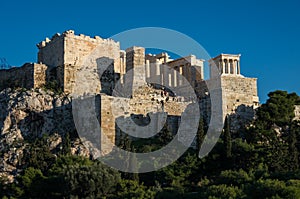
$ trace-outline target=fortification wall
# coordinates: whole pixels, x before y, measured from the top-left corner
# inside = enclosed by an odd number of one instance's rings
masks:
[[[70,93],[74,92],[74,86],[76,75],[80,74],[85,76],[86,84],[93,85],[94,87],[91,93],[99,93],[104,89],[106,94],[112,89],[114,80],[114,73],[118,73],[122,72],[120,64],[120,48],[119,43],[109,39],[102,39],[99,37],[95,37],[95,39],[91,39],[90,37],[82,35],[77,36],[72,34],[67,34],[65,38],[65,48],[67,52],[65,54],[64,75],[64,91]],[[77,90],[76,92],[85,92],[90,91],[85,89],[81,90]],[[107,77],[99,77],[99,74],[108,75]],[[104,71],[107,67],[109,71]],[[102,78],[100,83],[98,78]],[[104,88],[101,87],[102,84]]]
[[[43,64],[41,64],[33,63],[33,72],[34,70],[33,79],[33,88],[38,88],[44,85],[45,85],[48,80],[46,79],[51,75],[47,74],[49,73],[48,69],[49,67]]]
[[[142,122],[143,118],[147,117],[148,112],[153,115],[153,119],[151,122],[151,129],[157,130],[162,125],[157,122],[161,121],[159,119],[161,113],[164,112],[168,114],[167,123],[169,128],[173,133],[177,132],[180,121],[180,117],[182,113],[186,107],[189,103],[178,102],[174,99],[168,98],[167,100],[167,96],[161,96],[161,92],[150,87],[142,87],[135,91],[132,98],[115,97],[101,94],[101,111],[100,122],[102,130],[102,134],[103,132],[111,142],[115,143],[119,138],[121,132],[117,124],[121,124],[122,127],[125,127],[124,132],[134,132],[136,127],[135,125],[132,125],[130,118],[135,117],[138,122]],[[111,146],[104,143],[102,147],[109,151]],[[164,101],[164,105],[163,107],[161,101]]]
[[[209,80],[200,82],[196,88],[197,95],[199,96],[200,102],[200,108],[202,116],[210,121],[211,117],[221,117],[215,121],[224,121],[226,115],[229,115],[231,120],[230,127],[232,132],[236,132],[243,127],[253,120],[255,112],[254,109],[258,107],[259,100],[257,94],[257,78],[246,78],[242,76],[232,75],[223,75]]]
[[[102,59],[103,58],[111,60],[108,66],[113,69],[113,73],[124,74],[125,72],[124,66],[120,62],[120,47],[119,42],[116,42],[110,39],[103,39],[98,36],[92,38],[83,34],[75,35],[73,30],[68,30],[61,35],[56,33],[51,39],[47,38],[37,45],[39,49],[38,58],[38,62],[45,64],[51,67],[57,67],[56,72],[56,79],[66,93],[72,93],[74,90],[75,79],[78,72],[84,72],[85,75],[89,74],[88,80],[91,80],[90,85],[96,85],[92,92],[100,93],[101,89],[101,84],[94,82],[99,78],[99,74],[103,73],[100,68],[96,66],[96,58]],[[101,62],[102,68],[106,68],[106,63]],[[89,66],[88,61],[95,62]],[[114,77],[109,77],[109,79],[114,79]],[[108,84],[107,81],[102,84]],[[89,61],[85,59],[89,57]],[[94,56],[90,57],[91,53]]]
[[[48,67],[46,65],[42,64],[30,63],[26,63],[28,64],[25,64],[21,67],[16,67],[11,69],[5,70],[0,70],[0,90],[10,87],[17,87],[28,88],[28,89],[32,88],[36,88],[41,86],[45,84],[46,82],[47,71]]]
[[[61,35],[57,34],[53,36],[51,40],[48,38],[38,44],[37,47],[39,48],[38,57],[38,63],[42,63],[50,67],[54,67],[61,66],[63,65],[65,60],[64,59],[64,36],[59,36]]]
[[[221,77],[222,93],[224,105],[224,110],[226,114],[230,115],[230,125],[231,131],[236,132],[244,127],[249,124],[254,119],[255,113],[254,109],[258,107],[259,103],[259,99],[257,95],[257,78],[247,78],[240,76],[227,76],[225,75]]]
[[[241,105],[249,106],[253,106],[253,108],[257,108],[258,106],[259,100],[257,94],[257,79],[255,78],[247,78],[240,76],[221,76],[221,86],[224,94],[223,96],[226,101],[227,106],[226,107],[226,112],[229,113],[233,112],[238,107]]]

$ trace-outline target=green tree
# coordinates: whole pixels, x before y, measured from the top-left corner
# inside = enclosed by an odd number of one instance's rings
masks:
[[[216,181],[217,184],[225,184],[230,185],[239,186],[243,184],[249,183],[254,180],[254,175],[250,174],[252,173],[247,173],[247,172],[241,169],[237,170],[239,171],[232,170],[228,170],[222,171],[219,177]]]
[[[72,196],[76,197],[83,198],[91,197],[96,198],[108,196],[113,193],[114,193],[116,186],[120,179],[120,174],[116,171],[106,166],[101,163],[96,163],[90,166],[82,165],[69,165],[65,167],[63,175],[64,177],[64,183],[66,184],[67,190],[65,194],[68,196]]]
[[[293,119],[295,115],[294,112],[294,106],[299,100],[299,96],[298,96],[294,93],[290,93],[290,94],[285,91],[284,91],[276,90],[278,91],[271,92],[268,94],[269,98],[265,104],[264,104],[258,109],[257,114],[258,121],[259,121],[265,124],[267,128],[271,128],[271,126],[275,124],[282,127],[283,126],[288,125]]]
[[[71,154],[71,145],[70,134],[68,133],[67,132],[63,138],[62,143],[62,154],[67,155]]]
[[[134,199],[154,199],[156,194],[155,190],[147,188],[147,187],[142,184],[140,184],[136,181],[132,180],[121,180],[119,184],[118,183],[117,193],[117,197],[115,198]]]
[[[123,150],[130,151],[131,149],[131,144],[132,146],[131,140],[128,135],[128,134],[123,133],[121,134],[120,143],[120,148],[125,149]]]
[[[81,156],[69,155],[64,155],[62,156],[58,156],[60,157],[56,159],[55,163],[54,163],[49,171],[50,175],[57,175],[64,172],[65,167],[69,165],[81,165],[90,166],[94,164],[94,162],[87,158]]]
[[[55,157],[51,152],[48,145],[47,136],[43,136],[42,138],[38,138],[32,143],[29,146],[25,152],[25,154],[22,161],[25,163],[26,167],[32,167],[38,169],[39,169],[44,173],[48,171],[51,167],[54,162],[55,164]]]
[[[267,180],[259,180],[256,182],[250,187],[246,191],[249,198],[287,198],[285,199],[294,198],[300,198],[300,188],[299,183],[296,183],[292,181],[288,184],[283,181],[270,179],[265,179]]]
[[[157,135],[159,139],[162,146],[166,146],[164,145],[168,143],[173,139],[173,135],[172,133],[169,129],[167,123],[168,122],[166,122],[163,127],[161,131]]]
[[[199,125],[198,127],[196,141],[197,151],[199,152],[204,139],[205,134],[204,125],[204,121],[202,116],[199,121]]]
[[[196,153],[191,153],[188,151],[187,153],[183,155],[180,159],[168,166],[162,169],[157,172],[156,179],[162,184],[168,185],[179,189],[183,189],[184,186],[189,186],[192,182],[196,183],[201,177],[199,173],[197,172],[199,167],[198,157]]]
[[[229,116],[226,116],[225,120],[224,131],[224,141],[226,153],[226,158],[231,158],[232,154],[232,142],[231,138],[230,125],[230,120]]]
[[[294,93],[289,93],[285,91],[278,91],[280,90],[268,93],[269,98],[265,104],[258,108],[257,113],[257,117],[252,126],[247,133],[246,139],[250,142],[254,144],[259,144],[260,149],[263,149],[260,155],[264,158],[264,162],[268,167],[272,171],[287,171],[291,167],[297,166],[298,163],[294,161],[295,164],[290,165],[291,159],[288,151],[291,150],[293,160],[295,160],[297,156],[295,148],[296,144],[294,133],[290,131],[291,129],[292,122],[294,118],[294,105],[299,102],[299,97]]]
[[[24,191],[24,195],[22,196],[25,196],[29,198],[38,198],[39,195],[43,189],[44,188],[40,186],[40,182],[44,180],[46,178],[41,171],[41,170],[33,168],[34,167],[30,167],[25,170],[23,175],[20,177],[21,187],[22,187]]]
[[[241,198],[245,198],[245,193],[240,189],[236,186],[221,184],[219,185],[212,185],[208,187],[206,193],[205,191],[206,198],[215,199],[228,199]]]
[[[297,125],[295,122],[291,124],[289,131],[288,143],[289,147],[288,148],[290,160],[290,168],[292,171],[297,169],[299,168],[298,157],[298,151],[296,146],[297,140],[296,133],[297,129]]]

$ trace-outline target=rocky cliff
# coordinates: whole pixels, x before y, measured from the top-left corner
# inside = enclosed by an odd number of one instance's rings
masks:
[[[71,98],[64,94],[55,94],[54,92],[41,89],[29,90],[20,89],[14,90],[8,88],[0,92],[0,177],[4,177],[10,181],[13,181],[14,177],[22,170],[24,151],[28,150],[31,142],[45,135],[47,136],[47,145],[54,154],[59,152],[62,147],[62,139],[66,133],[76,133],[73,121],[71,107]],[[73,139],[71,145],[71,153],[88,156],[89,155],[87,151],[80,143],[79,139]]]

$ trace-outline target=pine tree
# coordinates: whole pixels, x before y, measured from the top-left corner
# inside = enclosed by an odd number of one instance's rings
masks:
[[[200,119],[197,133],[196,142],[197,151],[199,152],[201,148],[202,143],[203,143],[205,131],[204,133],[204,121],[202,117]]]
[[[71,152],[71,147],[70,134],[68,133],[67,132],[64,138],[63,137],[62,146],[62,153],[65,155],[69,155]]]
[[[125,132],[122,137],[121,135],[120,143],[120,145],[119,143],[121,149],[128,151],[132,150],[131,149],[131,141],[127,133],[126,135]]]
[[[164,126],[161,131],[158,135],[159,135],[159,139],[162,144],[164,145],[168,143],[173,139],[173,135],[168,128],[167,121],[164,125]]]
[[[230,120],[229,116],[226,116],[225,120],[224,133],[224,140],[226,152],[226,158],[230,158],[232,155],[232,144],[231,140],[230,125]]]
[[[125,167],[127,171],[128,171],[131,166],[132,156],[131,158],[130,152],[132,149],[132,144],[130,139],[128,135],[128,134],[123,133],[123,136],[121,137],[120,144],[120,148],[124,150],[125,150],[124,156],[121,156],[122,162],[120,162],[124,165],[124,169]],[[132,179],[132,177],[131,173],[126,172],[123,174],[126,179]]]
[[[129,134],[126,134],[124,142],[124,150],[130,151],[131,149],[131,141],[128,135]]]

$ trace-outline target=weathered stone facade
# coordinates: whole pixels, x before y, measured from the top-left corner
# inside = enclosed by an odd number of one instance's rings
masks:
[[[0,70],[0,90],[3,90],[4,88],[11,87],[35,88],[36,88],[40,87],[46,83],[46,79],[48,66],[41,64],[32,63],[28,63],[26,64],[25,64],[21,67],[17,67],[6,70]]]
[[[120,47],[119,42],[116,42],[110,39],[103,39],[98,36],[92,38],[83,34],[77,35],[74,34],[74,31],[70,30],[65,32],[61,35],[56,33],[51,39],[46,38],[45,40],[41,42],[37,45],[39,49],[38,56],[38,63],[42,63],[50,67],[52,71],[54,78],[58,81],[64,92],[69,93],[73,93],[76,75],[78,72],[85,68],[85,66],[83,66],[86,56],[90,54],[94,51],[96,47],[99,52],[99,56],[114,60],[113,61],[114,69],[114,73],[118,73],[121,75],[125,73],[124,68],[125,67],[121,67],[120,58]],[[99,84],[99,86],[95,92],[99,93],[101,89]]]
[[[222,101],[222,106],[223,118],[228,115],[231,119],[231,130],[235,132],[248,123],[253,120],[255,112],[254,111],[259,105],[259,99],[257,93],[257,78],[248,78],[241,75],[240,64],[240,55],[225,54],[221,54],[216,57],[209,60],[210,66],[210,80],[206,81],[215,84],[220,80],[219,87],[222,89],[219,91]]]

